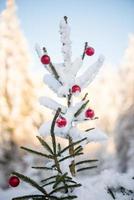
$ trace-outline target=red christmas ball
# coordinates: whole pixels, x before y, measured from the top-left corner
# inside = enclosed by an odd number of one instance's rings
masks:
[[[72,93],[81,92],[81,90],[80,86],[76,85],[75,85],[73,86],[72,87]]]
[[[43,55],[41,58],[42,65],[43,64],[49,64],[50,62],[50,57],[47,55]]]
[[[9,185],[13,187],[17,187],[19,185],[20,181],[18,177],[16,176],[11,176],[9,179]]]
[[[85,51],[86,55],[91,56],[95,53],[95,52],[94,48],[90,47],[88,47]]]
[[[59,117],[56,121],[56,123],[59,128],[64,127],[66,126],[67,122],[67,120],[63,117]]]
[[[91,120],[94,116],[95,115],[94,110],[90,109],[87,109],[85,113],[85,115],[87,118],[91,118]]]

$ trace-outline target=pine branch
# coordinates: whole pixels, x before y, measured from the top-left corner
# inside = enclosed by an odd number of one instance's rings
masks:
[[[75,148],[75,152],[79,149],[83,147],[80,145]]]
[[[77,162],[75,165],[85,164],[86,163],[97,162],[99,160],[95,159],[92,159],[94,160],[85,160]]]
[[[59,79],[60,77],[57,72],[55,68],[52,63],[51,61],[49,64],[49,66],[53,74],[56,79],[57,80],[58,80],[61,85],[63,85],[61,81]],[[43,50],[46,55],[47,51],[45,47],[43,47]]]
[[[22,149],[31,153],[45,157],[51,159],[52,159],[54,158],[50,155],[45,154],[31,149],[24,147],[19,147]]]
[[[15,197],[17,198],[12,198],[12,200],[27,200],[32,198],[33,199],[37,198],[35,199],[39,200],[44,200],[42,199],[46,200],[44,198],[46,197],[43,195],[24,195],[26,196]]]
[[[83,151],[83,147],[79,147],[76,151],[75,149],[75,153],[76,155],[82,152]]]
[[[57,72],[55,68],[51,62],[50,61],[49,67],[50,65],[51,70],[53,73],[55,77],[59,82],[62,86],[63,84],[59,79],[60,77]]]
[[[66,156],[62,158],[59,160],[58,161],[59,163],[65,160],[73,157],[78,156],[83,154],[83,152],[82,152],[75,154]],[[55,163],[52,167],[56,167]]]
[[[65,179],[68,180],[72,180],[72,177],[68,176],[66,176]]]
[[[72,146],[78,145],[80,143],[88,139],[86,137],[82,139],[72,143],[73,144],[70,144],[62,150],[61,150],[60,154],[61,154],[67,150]]]
[[[50,195],[52,194],[60,191],[66,188],[63,186],[60,187],[55,189],[50,192],[49,195]],[[69,188],[73,189],[72,188],[80,187],[82,185],[80,184],[74,184],[70,185],[67,185],[68,190]]]
[[[66,179],[66,176],[64,179],[59,182],[56,186],[57,188],[57,185],[61,182],[63,182],[64,185],[66,181],[67,184],[67,182],[76,184],[78,183],[74,181],[69,179]],[[42,186],[42,187],[53,184],[55,183],[55,179],[54,181],[49,181],[51,182],[46,183],[43,185]],[[55,188],[54,186],[53,188]]]
[[[83,98],[82,97],[82,101],[83,101],[87,98],[88,94],[87,92]]]
[[[69,89],[69,95],[68,93],[67,104],[69,108],[71,104],[72,92],[71,94],[71,89]]]
[[[133,194],[134,192],[131,190],[129,190],[125,188],[122,186],[118,189],[123,193],[124,196],[125,194],[128,195]]]
[[[72,197],[70,194],[69,196],[63,197],[62,197],[58,200],[68,200],[77,198],[77,196],[76,195],[72,195]]]
[[[42,185],[42,187],[44,187],[48,185],[54,184],[55,183],[55,179],[54,181],[49,182]]]
[[[116,199],[114,194],[112,190],[110,190],[112,189],[108,187],[107,192],[108,190],[108,193],[113,197],[111,198]]]
[[[94,128],[88,128],[90,129],[86,129],[85,132],[86,132],[96,129]]]
[[[41,180],[41,182],[47,182],[47,181],[57,177],[57,175],[53,176],[52,176],[45,179]]]
[[[75,154],[75,152],[73,155],[69,155],[64,157],[59,160],[59,162],[61,162],[67,159],[77,156],[82,155],[84,153],[79,153]]]
[[[36,136],[39,141],[44,148],[48,150],[47,151],[53,155],[53,152],[51,148],[40,136]]]
[[[47,170],[53,170],[53,168],[49,167],[44,167],[32,166],[33,170],[34,169]]]
[[[90,120],[95,120],[99,119],[99,117],[95,117]]]
[[[60,157],[61,147],[60,143],[59,142],[58,145],[58,151],[57,153]]]
[[[57,175],[53,176],[52,176],[48,178],[41,180],[41,182],[47,182],[47,181],[57,177]],[[72,180],[72,178],[68,176],[64,177],[67,179],[65,180]]]
[[[68,17],[66,16],[64,16],[64,19],[67,25],[68,22],[67,21]]]
[[[79,117],[77,116],[81,114],[81,113],[85,108],[89,102],[89,100],[87,100],[78,110],[74,115],[74,117]]]
[[[95,168],[97,168],[97,166],[90,166],[92,167],[87,167],[78,169],[77,172],[88,170]]]
[[[22,174],[15,172],[12,173],[12,174],[18,177],[22,180],[34,187],[42,193],[45,194],[46,197],[48,197],[48,195],[45,189],[43,188],[37,183],[32,179],[26,176],[25,176]]]
[[[62,182],[64,183],[65,179],[65,178],[67,175],[67,173],[66,173],[62,175],[57,177],[55,184],[54,183],[53,188],[54,190],[57,186],[58,185]]]
[[[62,172],[60,168],[59,162],[57,156],[56,144],[56,140],[54,131],[55,125],[57,118],[59,115],[61,111],[61,108],[58,108],[52,122],[51,129],[51,134],[53,149],[53,156],[54,154],[53,158],[55,163],[56,169],[57,167],[58,172],[62,174]]]
[[[53,152],[56,156],[56,141],[54,131],[56,120],[58,117],[61,111],[61,108],[58,108],[52,122],[51,129],[51,135],[53,147]]]
[[[113,188],[108,187],[107,190],[107,192],[111,195],[113,199],[116,199],[116,195],[115,197],[116,193],[122,193],[122,195],[125,195],[130,196],[134,194],[134,192],[131,190],[129,190],[125,188],[122,186],[115,188],[111,187]]]
[[[73,183],[77,184],[78,183],[72,180],[68,180],[67,178],[66,182]]]
[[[84,51],[83,50],[82,60],[84,60],[85,55],[85,51],[88,45],[88,42],[85,42]]]
[[[69,145],[71,145],[73,146],[70,146],[69,151],[70,156],[75,157],[73,155],[75,154],[76,156],[75,150],[74,152],[74,147],[72,138],[69,136]],[[76,174],[75,169],[75,160],[73,160],[70,165],[70,167],[69,165],[70,171],[73,177],[74,175],[75,177],[75,172]]]

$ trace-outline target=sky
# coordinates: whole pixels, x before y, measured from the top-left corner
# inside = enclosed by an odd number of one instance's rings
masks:
[[[59,22],[62,17],[66,15],[70,24],[71,28],[71,35],[73,55],[72,57],[73,59],[81,54],[83,50],[84,42],[88,41],[90,46],[94,47],[96,53],[94,57],[89,59],[91,63],[97,58],[99,54],[103,54],[105,56],[106,62],[118,66],[123,56],[124,52],[127,47],[128,43],[128,35],[134,32],[134,0],[68,0],[16,0],[16,2],[18,9],[17,13],[20,20],[21,26],[28,43],[33,60],[32,69],[36,71],[38,67],[40,67],[37,56],[34,49],[36,42],[41,46],[46,46],[49,53],[51,57],[54,62],[61,62],[62,60],[60,39],[59,30]],[[6,0],[0,0],[0,11],[2,11],[5,7]]]

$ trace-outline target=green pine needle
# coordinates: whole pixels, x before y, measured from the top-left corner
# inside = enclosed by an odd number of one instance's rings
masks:
[[[66,189],[67,186],[68,190],[69,188],[73,189],[72,188],[80,187],[82,185],[80,184],[74,184],[70,185],[66,185],[66,188],[65,186],[62,186],[51,191],[49,194],[50,195],[54,193],[60,192],[61,190]]]
[[[83,146],[80,145],[78,146],[73,150],[76,151]]]
[[[19,147],[22,149],[29,152],[30,153],[31,153],[45,157],[50,159],[54,158],[50,155],[44,154],[44,153],[33,150],[25,147]]]
[[[45,179],[41,180],[41,182],[47,182],[47,181],[57,177],[56,175],[54,176],[52,176]]]
[[[51,181],[42,185],[42,187],[44,187],[48,185],[54,184],[55,183],[55,179],[54,181]]]
[[[70,196],[71,195],[64,197],[62,197],[58,200],[68,200],[77,198],[78,197],[74,195]]]
[[[86,140],[87,138],[86,137],[82,139],[72,143],[73,144],[69,145],[62,150],[61,150],[60,154],[61,154],[67,150],[71,147],[77,145],[82,142]]]
[[[12,198],[12,200],[27,200],[32,198],[33,199],[37,198],[35,199],[37,200],[41,200],[46,197],[43,195],[24,195],[26,196],[15,197],[17,198]]]
[[[53,155],[53,152],[51,148],[45,141],[46,140],[43,140],[40,136],[36,136],[39,141],[44,148],[47,149],[48,152]]]
[[[53,168],[49,167],[44,167],[32,166],[33,170],[34,169],[47,170],[53,170]]]
[[[52,176],[45,179],[41,180],[41,182],[46,182],[57,177],[56,175],[54,176]],[[72,178],[73,177],[66,176],[65,178],[66,182],[68,180],[69,181],[70,180],[71,182]]]
[[[92,159],[94,160],[86,160],[80,161],[74,164],[76,165],[85,164],[86,163],[97,162],[99,160],[96,159]]]
[[[45,189],[43,188],[37,183],[32,179],[26,176],[25,176],[22,174],[15,172],[12,173],[12,174],[17,176],[18,177],[22,180],[34,187],[42,193],[46,195],[47,197],[48,195]]]
[[[82,152],[80,153],[74,153],[73,155],[69,155],[60,159],[59,162],[61,162],[67,159],[77,156],[84,154]],[[52,165],[52,167],[53,167],[53,166]]]
[[[97,166],[90,166],[92,167],[87,167],[78,169],[77,172],[88,170],[95,168],[97,168]]]
[[[78,117],[85,108],[89,102],[89,100],[87,100],[78,110],[74,115],[74,117]]]
[[[76,150],[75,151],[76,156],[77,154],[82,152],[83,151],[83,147],[80,147]]]
[[[116,199],[114,194],[111,188],[109,188],[107,189],[109,194],[111,195],[113,199]]]
[[[53,184],[53,188],[56,188],[57,186],[58,185],[62,182],[64,182],[64,180],[67,175],[67,173],[64,174],[58,177],[54,185]]]
[[[57,152],[56,147],[57,149],[57,145],[54,131],[56,120],[58,117],[61,111],[61,108],[58,108],[52,122],[51,127],[51,131],[50,129],[51,135],[51,136],[53,148],[54,155],[58,154],[55,152]]]

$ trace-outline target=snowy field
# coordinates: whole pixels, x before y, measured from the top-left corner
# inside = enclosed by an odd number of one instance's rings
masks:
[[[129,192],[134,189],[134,179],[131,178],[134,176],[134,171],[132,171],[126,174],[120,174],[117,172],[113,170],[104,170],[101,174],[94,176],[94,175],[87,177],[87,176],[83,178],[81,176],[80,178],[76,180],[81,182],[83,186],[78,189],[76,189],[74,193],[78,196],[78,200],[83,200],[84,196],[84,200],[88,200],[92,199],[93,200],[112,200],[113,198],[107,191],[108,188],[112,188],[113,193],[115,197],[115,199],[120,200],[134,200],[134,193]],[[10,200],[14,197],[20,196],[23,195],[32,194],[38,192],[35,190],[30,188],[29,186],[23,185],[23,189],[21,184],[16,188],[12,188],[8,190],[4,191],[0,190],[0,200]],[[126,189],[126,191],[122,192],[118,192],[121,190],[117,189],[121,187]],[[114,189],[118,190],[116,193]]]

